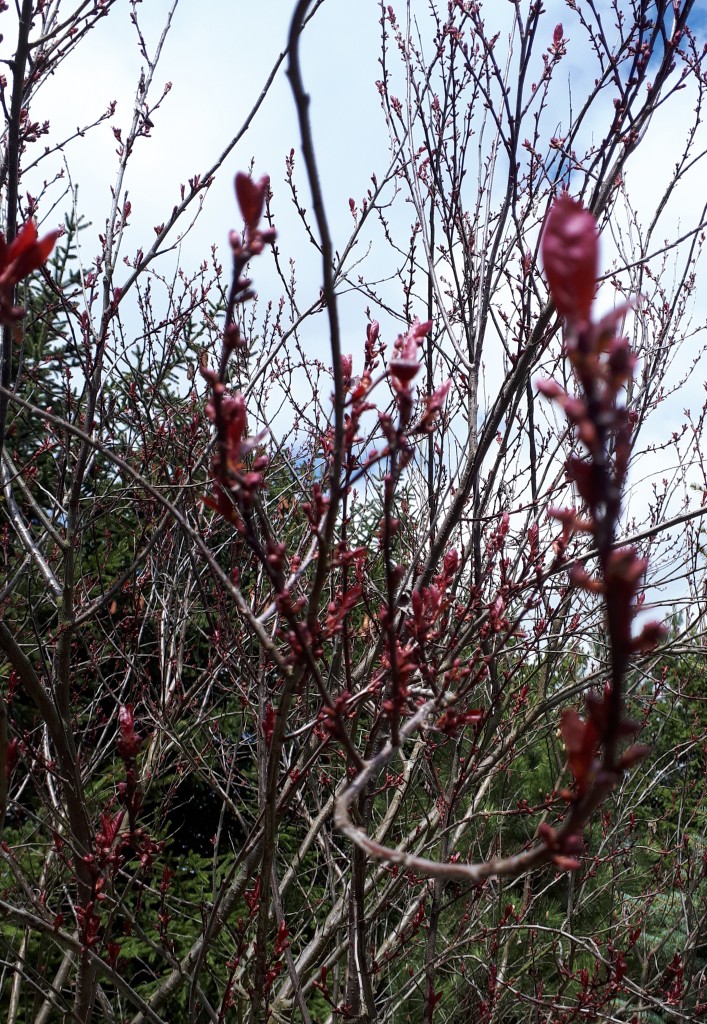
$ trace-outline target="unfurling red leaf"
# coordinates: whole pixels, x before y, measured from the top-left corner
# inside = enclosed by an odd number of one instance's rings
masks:
[[[436,417],[442,409],[451,385],[451,381],[446,381],[436,389],[432,395],[426,398],[426,409],[418,427],[418,432],[430,432],[434,429]]]
[[[269,188],[270,179],[267,175],[262,177],[257,183],[248,175],[239,171],[235,179],[235,188],[237,198],[244,221],[250,230],[256,230],[261,217],[266,194]]]
[[[5,768],[8,781],[12,774],[13,769],[17,759],[19,748],[19,742],[16,736],[7,741],[6,762]]]
[[[551,297],[559,313],[570,321],[584,323],[588,322],[596,288],[598,260],[598,233],[594,216],[564,192],[552,206],[547,217],[541,246],[543,263]]]
[[[60,233],[56,230],[39,240],[36,225],[33,220],[28,220],[20,229],[13,241],[9,245],[5,240],[4,234],[0,231],[0,323],[11,325],[17,322],[24,316],[24,309],[12,305],[14,287],[44,263],[50,254]]]
[[[632,640],[631,645],[632,651],[639,652],[652,650],[656,646],[666,637],[667,633],[665,628],[661,622],[651,621],[644,625],[639,635]],[[639,607],[643,602],[644,594],[639,594],[636,603]]]
[[[8,245],[0,232],[0,287],[5,288],[13,286],[42,265],[50,255],[60,231],[53,231],[38,242],[38,233],[35,221],[29,220],[20,229],[14,240]]]
[[[457,712],[453,709],[447,709],[435,724],[435,728],[449,736],[456,737],[466,724],[476,724],[482,720],[484,716],[484,712],[479,709],[475,709],[464,712]]]
[[[289,947],[289,940],[288,942],[289,932],[284,918],[280,923],[274,950],[275,955],[279,956],[285,949]]]

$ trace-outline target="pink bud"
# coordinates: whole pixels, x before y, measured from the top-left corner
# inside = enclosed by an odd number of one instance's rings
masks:
[[[555,381],[551,379],[541,379],[536,382],[536,387],[539,393],[550,399],[557,399],[566,394],[563,388]]]

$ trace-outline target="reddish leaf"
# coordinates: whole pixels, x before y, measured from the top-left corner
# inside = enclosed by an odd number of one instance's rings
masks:
[[[434,427],[437,415],[442,409],[451,385],[451,381],[446,381],[436,389],[432,395],[426,398],[426,408],[418,428],[419,432],[430,432]]]
[[[625,752],[621,755],[619,762],[621,768],[628,769],[646,757],[650,749],[647,745],[641,744],[634,744],[627,748]]]
[[[240,172],[236,175],[235,182],[236,195],[243,218],[249,230],[255,230],[261,218],[266,194],[269,189],[269,176],[263,176],[257,183],[248,175]]]
[[[279,956],[290,945],[288,941],[289,932],[284,918],[280,923],[274,949],[275,956]]]
[[[547,217],[541,246],[543,262],[552,300],[561,315],[572,321],[583,323],[588,321],[595,292],[598,262],[598,234],[594,216],[564,192],[553,205]]]
[[[580,795],[586,791],[593,770],[598,746],[599,736],[593,720],[587,721],[583,720],[575,709],[568,709],[563,712],[561,719],[560,729],[567,753],[568,764],[576,781]]]
[[[52,232],[39,241],[36,224],[30,220],[22,226],[14,240],[8,246],[0,233],[0,288],[12,287],[44,263],[51,252],[60,233],[59,231]]]
[[[44,263],[51,252],[60,232],[54,231],[38,241],[36,224],[30,219],[21,228],[14,240],[8,246],[3,235],[0,231],[0,322],[11,324],[20,320],[24,314],[24,309],[12,306],[12,289],[22,280]]]
[[[464,712],[457,712],[452,709],[447,709],[437,721],[435,724],[435,728],[449,736],[454,737],[463,729],[466,724],[476,724],[482,720],[484,716],[484,712],[479,709],[475,709]]]

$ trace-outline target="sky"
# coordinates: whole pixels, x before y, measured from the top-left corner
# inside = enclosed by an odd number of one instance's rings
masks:
[[[179,0],[155,80],[155,95],[161,83],[173,83],[164,105],[153,117],[154,127],[131,168],[126,182],[133,208],[134,233],[165,220],[178,195],[179,184],[208,167],[243,124],[286,41],[293,0],[270,0],[256,5],[239,0]],[[319,153],[328,200],[341,206],[366,183],[374,164],[369,155],[377,148],[386,151],[387,137],[378,109],[375,85],[379,44],[376,3],[364,0],[355,5],[358,15],[342,22],[340,0],[326,0],[303,40],[303,61],[307,86],[314,97],[313,124],[326,127]],[[132,117],[135,88],[144,61],[138,51],[128,0],[119,0],[116,9],[93,30],[89,45],[81,45],[37,98],[34,114],[51,122],[51,140],[60,138],[94,119],[114,98],[119,103],[113,123],[126,129]],[[291,147],[300,150],[294,108],[283,65],[253,125],[227,161],[207,201],[204,217],[190,244],[195,252],[225,238],[236,219],[232,185],[234,173],[253,164],[256,176],[269,172],[275,187],[284,177],[284,160]],[[115,141],[107,123],[68,147],[66,159],[73,178],[79,185],[79,207],[98,225],[104,215],[116,167]],[[154,50],[173,0],[151,0],[137,8],[149,52]],[[371,117],[361,116],[365,108],[373,108]]]
[[[153,226],[165,222],[179,197],[179,185],[209,167],[244,122],[285,44],[294,0],[179,0],[155,77],[154,97],[168,81],[173,86],[154,116],[150,139],[140,139],[124,184],[133,210],[123,249],[127,255],[154,238]],[[336,249],[344,246],[352,227],[349,196],[359,204],[374,172],[381,176],[388,163],[388,137],[375,84],[380,75],[380,3],[376,0],[325,0],[304,34],[301,56],[305,85],[312,98],[311,113],[321,178]],[[93,223],[82,244],[90,259],[97,250],[97,234],[103,231],[117,166],[114,126],[126,131],[132,117],[136,84],[145,61],[139,52],[129,0],[117,0],[116,6],[40,91],[33,105],[33,119],[50,121],[49,146],[57,143],[99,116],[113,99],[118,102],[114,117],[48,158],[23,183],[34,191],[61,169],[78,185],[77,212]],[[305,245],[284,181],[285,159],[292,148],[300,161],[299,135],[284,62],[251,127],[225,162],[208,194],[202,215],[178,252],[165,257],[162,268],[166,274],[178,263],[196,268],[216,242],[225,256],[228,230],[239,226],[232,185],[235,172],[252,166],[256,177],[269,172],[274,193],[274,214],[283,250],[302,254],[296,273],[304,294],[316,294],[321,270]],[[686,93],[684,103],[659,112],[627,175],[641,219],[653,211],[674,163],[675,144],[689,120],[695,98]],[[571,41],[563,71],[568,80],[556,103],[579,97],[590,70],[572,44],[572,17],[564,0],[545,0],[549,33],[556,21],[563,21]],[[698,166],[672,201],[668,226],[689,225],[704,195],[703,172]],[[153,53],[174,0],[146,0],[136,6],[149,55]],[[350,296],[344,319],[344,351],[360,351],[365,325],[364,304]],[[42,207],[47,230],[60,219],[65,181],[51,187]],[[277,294],[277,283],[261,261],[255,269],[260,295]],[[2,57],[11,56],[13,10],[1,16]],[[487,21],[507,18],[512,5],[486,2]],[[404,240],[413,214],[410,208],[399,203],[396,224]],[[425,0],[413,0],[413,9],[424,26],[427,17]],[[679,417],[688,393],[683,388],[669,416]],[[693,314],[697,324],[707,316],[707,301],[700,300]],[[707,33],[707,8],[694,21],[695,28]],[[667,419],[657,417],[652,438],[659,441]],[[695,396],[702,395],[703,371],[690,384]],[[605,259],[612,256],[611,240],[604,238]],[[327,340],[313,335],[312,345],[321,347]],[[699,335],[691,344],[695,352],[703,343]],[[386,274],[385,259],[381,259],[380,277]],[[600,0],[599,7],[609,10],[608,0]],[[303,203],[311,205],[303,184]],[[558,122],[567,113],[557,109]]]
[[[126,251],[152,237],[152,227],[165,221],[179,196],[179,185],[208,168],[245,121],[285,43],[294,0],[179,0],[155,77],[154,96],[169,81],[172,89],[155,115],[150,139],[140,140],[124,185],[133,210]],[[325,0],[303,35],[302,62],[305,84],[312,97],[311,112],[321,179],[336,246],[341,249],[351,230],[348,197],[360,202],[374,172],[381,176],[388,161],[388,139],[375,84],[380,75],[380,0],[357,0],[356,4]],[[95,234],[103,229],[117,166],[112,125],[126,130],[132,117],[136,83],[144,63],[130,19],[130,0],[118,0],[115,8],[67,60],[34,100],[33,118],[50,121],[50,145],[94,120],[114,100],[118,101],[115,116],[41,164],[31,181],[46,180],[63,166],[78,187],[77,209],[94,224]],[[252,125],[226,161],[206,199],[204,212],[179,256],[182,261],[198,263],[213,242],[223,245],[237,218],[232,187],[234,172],[252,166],[256,177],[268,172],[272,180],[276,221],[282,240],[299,231],[284,182],[285,158],[292,147],[300,160],[299,135],[284,62]],[[630,185],[639,207],[652,211],[674,160],[674,140],[682,134],[673,105],[665,117],[659,113],[633,167],[629,166]],[[150,0],[136,7],[149,53],[153,53],[174,0]],[[570,32],[568,97],[581,97],[588,70],[572,49]],[[687,223],[693,215],[696,186],[682,188],[673,202],[673,220]],[[545,0],[548,27],[569,15],[564,0]],[[425,0],[412,0],[421,25],[428,24]],[[487,20],[501,16],[499,4],[486,4]],[[707,11],[700,17],[707,29]],[[63,184],[52,191],[59,197]],[[307,264],[299,270],[307,277]]]

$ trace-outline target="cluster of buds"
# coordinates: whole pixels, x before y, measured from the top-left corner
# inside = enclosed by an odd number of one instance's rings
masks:
[[[315,733],[319,738],[324,740],[330,738],[339,739],[343,738],[344,728],[343,724],[346,719],[354,717],[355,709],[352,705],[350,692],[345,688],[334,700],[330,706],[323,706],[319,713],[317,726],[315,728]]]
[[[386,646],[386,650],[381,659],[381,671],[372,679],[372,688],[382,683],[385,678],[392,677],[393,683],[390,697],[383,701],[382,708],[386,715],[394,721],[394,731],[399,719],[409,714],[410,685],[413,677],[420,669],[419,652],[414,643],[404,644],[396,638],[392,647]],[[387,610],[380,613],[383,622],[388,614]]]
[[[390,381],[394,392],[399,415],[399,430],[405,430],[409,427],[413,410],[413,401],[412,382],[420,369],[418,350],[433,326],[431,321],[420,323],[416,317],[407,333],[399,337],[395,343],[393,356],[389,364]],[[414,431],[426,433],[434,429],[437,416],[443,407],[450,385],[448,380],[426,398],[426,408],[420,421]]]
[[[329,639],[342,632],[345,618],[353,608],[355,608],[361,599],[362,588],[359,584],[347,589],[344,593],[338,590],[333,601],[328,604],[326,617],[324,634]]]
[[[357,441],[361,419],[366,412],[375,408],[375,404],[369,400],[369,393],[373,385],[373,371],[378,365],[385,349],[379,338],[380,329],[377,321],[373,320],[367,325],[364,349],[364,368],[361,376],[353,379],[353,359],[351,355],[342,355],[341,364],[344,387],[349,396],[345,415],[344,448],[347,454],[346,468],[351,473],[356,467],[364,471],[380,457],[378,452],[374,450],[362,466],[354,458],[352,452]]]
[[[578,395],[570,395],[554,380],[539,381],[538,390],[561,406],[587,455],[572,455],[567,463],[568,473],[586,507],[587,516],[577,516],[573,510],[557,510],[552,513],[563,523],[563,543],[577,530],[593,533],[601,560],[607,557],[614,541],[631,450],[632,416],[618,398],[633,374],[636,362],[627,338],[617,334],[617,327],[631,306],[625,303],[597,322],[592,321],[591,313],[596,287],[599,248],[597,226],[593,215],[565,193],[555,203],[548,216],[542,243],[543,261],[552,299],[558,311],[565,318],[565,351],[578,386]]]
[[[141,800],[137,785],[136,758],[142,745],[142,740],[135,730],[131,705],[120,708],[119,723],[119,737],[116,745],[119,755],[126,765],[127,782],[120,783],[118,787],[119,800],[127,806],[130,829],[126,832],[122,827],[126,811],[104,811],[100,817],[100,824],[94,836],[93,850],[82,858],[90,879],[90,896],[83,906],[77,906],[76,912],[80,927],[81,942],[84,948],[94,947],[102,940],[100,912],[106,897],[106,880],[121,869],[128,855],[137,856],[141,868],[148,871],[164,847],[164,841],[154,841],[145,830],[135,828],[135,819]],[[108,942],[106,946],[110,962],[114,967],[120,953],[120,945]]]
[[[433,579],[429,586],[412,590],[410,614],[406,617],[405,626],[418,645],[423,646],[428,643],[437,641],[443,634],[447,619],[448,611],[452,602],[452,593],[450,589],[460,567],[460,558],[456,549],[452,548],[444,556],[442,569]]]
[[[421,323],[416,317],[407,333],[398,337],[386,373],[394,393],[398,416],[397,425],[390,414],[379,412],[381,427],[388,444],[382,451],[373,448],[362,462],[355,459],[350,455],[356,442],[362,416],[377,406],[369,399],[374,386],[373,371],[379,364],[385,349],[379,338],[380,327],[377,321],[370,321],[366,331],[364,369],[360,377],[352,378],[352,358],[349,354],[342,357],[341,362],[344,386],[349,395],[345,420],[344,448],[348,454],[347,470],[363,474],[376,463],[396,451],[401,455],[398,470],[403,469],[412,454],[407,438],[408,434],[431,433],[435,428],[437,419],[443,408],[451,381],[444,382],[430,395],[426,396],[424,410],[417,424],[411,426],[414,404],[413,381],[421,369],[419,349],[432,327],[432,321]]]
[[[217,448],[211,469],[215,495],[204,498],[204,503],[237,527],[241,523],[238,508],[252,504],[257,490],[264,486],[264,472],[269,461],[265,455],[260,456],[248,467],[247,460],[253,450],[263,439],[265,431],[253,438],[247,437],[247,416],[244,396],[239,393],[229,395],[225,382],[228,360],[233,350],[245,348],[245,343],[235,319],[236,308],[254,297],[250,279],[245,276],[245,269],[251,258],[260,254],[266,246],[274,243],[276,236],[275,228],[261,228],[260,224],[270,183],[266,175],[256,182],[247,174],[237,173],[235,180],[236,195],[245,226],[244,235],[231,231],[229,238],[233,259],[233,277],[227,307],[221,359],[218,371],[202,366],[201,374],[211,386],[212,394],[207,406],[207,415],[216,428]]]
[[[124,816],[124,812],[120,811],[114,814],[102,813],[101,818],[101,825],[95,836],[95,843],[96,855],[101,866],[117,862],[118,858],[116,843]]]
[[[252,438],[247,436],[247,414],[244,396],[238,392],[234,395],[227,394],[222,383],[216,382],[213,387],[213,394],[207,405],[207,415],[216,427],[218,435],[218,447],[212,463],[212,476],[218,483],[214,498],[204,497],[204,503],[218,512],[228,521],[237,522],[237,513],[232,498],[238,500],[247,505],[251,503],[257,490],[264,486],[263,473],[269,463],[266,455],[258,456],[248,468],[247,460],[252,451],[264,439],[265,431]]]
[[[126,808],[128,812],[130,832],[134,833],[136,829],[136,819],[142,800],[138,783],[137,762],[137,757],[142,746],[143,739],[136,730],[135,725],[133,705],[129,704],[119,707],[119,734],[116,744],[117,753],[125,765],[126,779],[118,785],[119,799]]]
[[[119,733],[116,743],[116,750],[125,767],[125,781],[118,783],[118,801],[128,812],[128,832],[122,831],[123,812],[102,816],[102,827],[95,837],[96,851],[95,866],[98,870],[109,864],[115,867],[120,865],[125,850],[130,848],[144,871],[149,870],[164,847],[164,841],[154,840],[144,828],[138,828],[136,823],[143,799],[136,762],[144,741],[136,728],[133,705],[129,704],[119,707]]]
[[[596,322],[591,317],[597,282],[599,251],[598,230],[594,216],[566,193],[558,197],[547,218],[542,241],[542,257],[552,300],[565,322],[565,349],[577,386],[577,394],[569,394],[554,380],[539,382],[539,390],[563,409],[583,450],[567,459],[567,471],[584,506],[580,514],[574,509],[553,509],[550,513],[562,523],[563,532],[555,550],[561,555],[575,531],[587,532],[593,539],[600,572],[595,576],[578,566],[571,571],[571,584],[603,597],[611,659],[610,679],[601,698],[589,696],[586,720],[573,710],[564,713],[561,729],[576,787],[577,800],[583,797],[600,773],[618,775],[645,754],[645,748],[636,745],[619,756],[617,748],[622,738],[637,732],[636,724],[623,718],[623,680],[631,653],[654,645],[663,634],[660,625],[650,622],[636,639],[631,636],[637,596],[647,564],[633,547],[615,548],[615,543],[631,450],[632,416],[619,396],[633,375],[636,361],[627,339],[616,332],[631,304],[624,304]]]
[[[412,381],[417,375],[420,369],[420,364],[418,351],[432,327],[432,321],[421,323],[416,317],[408,332],[395,341],[394,352],[389,364],[390,378],[398,408],[400,428],[404,429],[409,425],[413,409]]]

